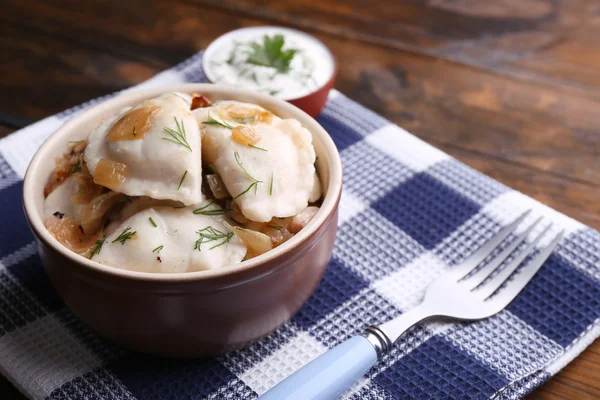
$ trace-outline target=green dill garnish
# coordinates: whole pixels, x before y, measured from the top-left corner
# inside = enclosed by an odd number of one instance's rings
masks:
[[[78,159],[77,163],[73,164],[68,164],[73,167],[72,175],[73,174],[74,174],[81,171],[81,161],[79,160]]]
[[[164,247],[165,246],[161,245],[152,250],[152,252],[160,252]]]
[[[221,177],[218,171],[217,171],[216,167],[215,167],[211,164],[209,164],[209,167],[212,172],[220,178],[221,178]]]
[[[153,217],[149,217],[148,219],[151,224],[152,224],[156,229],[157,225],[152,218]]]
[[[226,123],[225,121],[219,121],[210,116],[210,113],[208,116],[208,120],[201,123],[204,123],[202,124],[214,125],[218,125],[224,127],[228,129],[234,129],[235,127]]]
[[[177,190],[179,190],[187,174],[188,170],[185,170],[185,171],[182,177],[178,186]]]
[[[190,102],[181,96],[175,93],[170,93],[177,97],[183,100],[186,104],[190,104]]]
[[[272,171],[271,175],[270,180],[269,195],[272,195],[273,193],[273,186],[274,174]]]
[[[99,254],[102,247],[104,243],[107,238],[105,235],[103,238],[98,240],[95,242],[96,246],[90,255],[90,259],[92,259],[93,256]]]
[[[112,243],[119,242],[123,245],[127,240],[131,239],[134,234],[136,234],[136,231],[130,232],[131,228],[132,227],[127,227],[116,239],[112,241]]]
[[[173,208],[177,209],[181,208],[185,208],[187,206],[183,205],[181,206],[174,206]]]
[[[132,135],[134,136],[132,137],[136,137],[137,136],[136,127],[134,124]]]
[[[291,61],[298,50],[294,49],[283,50],[284,42],[285,41],[284,36],[280,34],[277,34],[271,37],[265,35],[263,38],[263,43],[255,42],[250,43],[251,51],[248,56],[247,62],[255,65],[269,67],[276,69],[280,73],[285,73],[289,71]]]
[[[284,228],[281,226],[268,225],[266,226],[279,231],[280,230]]]
[[[164,131],[172,137],[168,138],[161,138],[164,140],[169,141],[187,148],[191,153],[192,149],[187,141],[187,138],[183,121],[183,119],[179,122],[175,116],[174,119],[177,127],[177,131],[167,127],[164,127]]]
[[[226,213],[232,210],[228,209],[220,209],[206,210],[209,206],[215,203],[215,201],[214,200],[202,207],[195,210],[193,210],[193,214],[200,215],[205,215],[209,216],[216,215],[221,215]]]
[[[260,147],[250,144],[248,144],[248,146],[262,151],[268,152],[268,150],[264,148]]]
[[[262,181],[254,181],[256,182],[252,182],[244,191],[240,193],[232,199],[234,200],[240,197],[249,191],[253,188],[255,188],[255,194],[257,189],[257,184]]]
[[[248,188],[233,198],[233,200],[234,200],[251,190],[254,186],[255,191],[255,195],[256,193],[258,183],[262,183],[262,181],[255,179],[245,168],[241,162],[240,157],[238,152],[234,152],[234,157],[237,163],[242,170],[251,181],[252,181]]]
[[[271,96],[275,96],[277,94],[282,90],[280,89],[277,89],[273,90],[269,90],[268,92]]]
[[[247,177],[253,181],[261,182],[254,178],[245,168],[241,162],[239,154],[236,150],[234,153],[234,157],[237,163],[242,170],[246,175]]]
[[[210,226],[202,229],[196,232],[201,236],[195,243],[194,249],[201,251],[201,244],[221,240],[221,242],[211,247],[210,250],[223,245],[229,242],[234,235],[234,232],[223,232]]]

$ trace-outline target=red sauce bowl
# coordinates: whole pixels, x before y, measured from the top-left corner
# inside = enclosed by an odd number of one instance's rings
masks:
[[[215,58],[217,54],[222,54],[221,50],[228,42],[251,37],[254,38],[261,34],[266,35],[281,34],[285,36],[286,34],[293,38],[300,38],[304,41],[308,41],[320,51],[320,56],[325,54],[328,60],[324,60],[320,57],[315,57],[316,61],[329,63],[325,73],[326,78],[321,80],[317,87],[308,93],[297,96],[292,95],[282,96],[274,96],[290,103],[296,106],[311,116],[316,117],[321,111],[325,105],[330,91],[334,85],[338,69],[338,63],[333,53],[325,44],[315,37],[304,32],[288,28],[272,26],[262,26],[258,27],[241,28],[227,33],[214,40],[206,49],[202,61],[202,66],[204,74],[211,83],[228,84],[218,78],[209,65]],[[250,87],[238,86],[239,88],[253,90]]]

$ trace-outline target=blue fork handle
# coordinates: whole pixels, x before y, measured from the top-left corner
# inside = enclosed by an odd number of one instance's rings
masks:
[[[335,399],[370,369],[376,362],[378,357],[375,349],[369,340],[362,336],[355,336],[333,348],[300,369],[267,392],[258,399],[263,400],[324,400]]]

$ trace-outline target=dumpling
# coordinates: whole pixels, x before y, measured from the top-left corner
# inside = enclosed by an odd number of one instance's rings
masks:
[[[141,272],[172,273],[189,272],[213,269],[241,262],[246,254],[246,248],[242,241],[224,225],[222,216],[194,214],[193,210],[203,206],[192,206],[183,208],[165,207],[151,207],[137,213],[122,222],[113,233],[108,235],[100,249],[94,252],[92,259],[103,264],[119,268]],[[206,204],[204,210],[219,210],[215,204]]]
[[[309,199],[314,197],[314,188],[317,183],[314,163],[316,158],[311,135],[296,119],[280,119],[257,105],[229,101],[220,103],[214,107],[202,108],[193,111],[194,115],[203,128],[203,147],[202,158],[204,163],[213,165],[244,216],[252,221],[267,222],[274,217],[289,217],[297,214],[307,207]]]
[[[70,199],[79,189],[79,185],[72,175],[70,176],[47,196],[44,202],[44,219],[54,216],[66,215],[72,217],[77,223],[81,223],[81,217],[86,205],[76,204]]]
[[[190,111],[189,96],[177,93],[167,93],[153,99],[147,100],[134,108],[126,110],[116,117],[103,122],[100,126],[90,133],[84,157],[95,183],[131,196],[147,196],[157,199],[169,199],[179,201],[187,205],[198,203],[202,200],[201,187],[201,143],[199,127]]]

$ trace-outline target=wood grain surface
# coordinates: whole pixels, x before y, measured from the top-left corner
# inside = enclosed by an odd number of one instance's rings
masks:
[[[467,164],[596,229],[600,229],[600,11],[600,2],[579,0],[497,0],[493,2],[474,0],[421,0],[369,2],[357,0],[279,0],[249,1],[218,0],[140,1],[97,1],[55,0],[51,2],[4,0],[0,21],[0,89],[0,136],[34,121],[93,98],[134,85],[179,62],[208,45],[215,37],[238,27],[272,24],[294,27],[311,33],[331,47],[341,66],[335,88]],[[532,399],[600,399],[600,340],[556,376],[528,396]],[[24,398],[4,379],[0,379],[0,399]]]

